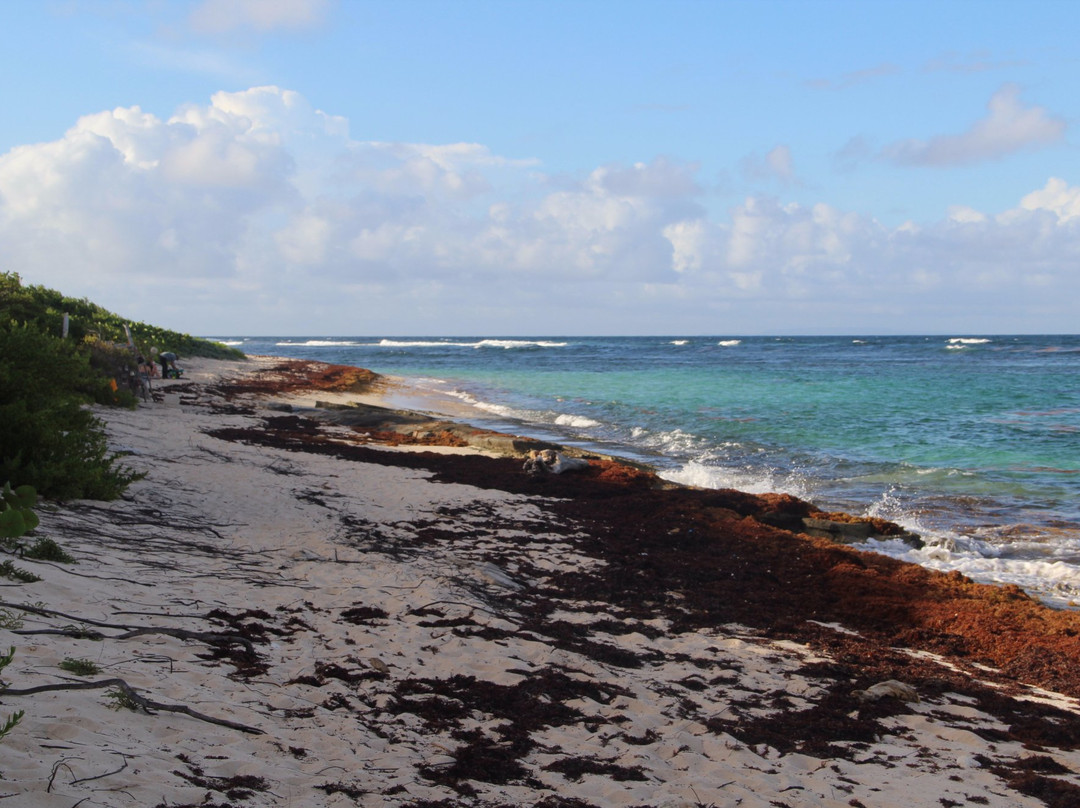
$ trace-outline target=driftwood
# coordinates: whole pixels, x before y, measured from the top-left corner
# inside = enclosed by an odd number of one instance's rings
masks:
[[[19,689],[8,688],[0,691],[3,696],[26,696],[46,692],[70,690],[87,690],[116,687],[129,699],[140,707],[148,714],[153,715],[155,710],[184,714],[202,721],[256,735],[265,734],[263,730],[237,722],[216,718],[194,710],[186,705],[173,705],[160,703],[141,696],[124,680],[119,678],[111,678],[94,682],[78,682],[51,684]]]
[[[193,640],[212,645],[242,644],[250,653],[256,653],[253,643],[244,636],[214,632],[201,632],[184,629],[167,627],[141,627],[124,624],[107,623],[39,607],[0,601],[0,608],[16,609],[46,617],[58,617],[91,626],[119,630],[125,633],[111,636],[76,628],[50,629],[21,629],[11,632],[23,636],[46,634],[88,638],[100,640],[107,639],[122,640],[149,634],[161,634],[184,640]]]

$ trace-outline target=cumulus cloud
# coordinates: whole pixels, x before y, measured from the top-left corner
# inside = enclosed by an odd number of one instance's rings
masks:
[[[1022,150],[1042,147],[1063,140],[1067,126],[1063,120],[1052,116],[1042,107],[1024,105],[1020,98],[1020,87],[1010,83],[1002,86],[991,98],[988,104],[988,114],[959,135],[939,135],[927,140],[907,139],[886,146],[880,154],[884,159],[899,165],[920,166],[952,166],[998,159]]]
[[[195,331],[394,333],[425,331],[640,331],[666,305],[670,331],[719,329],[710,317],[723,310],[725,332],[762,330],[762,319],[816,332],[841,322],[869,329],[950,303],[960,309],[1002,313],[1003,306],[1065,307],[1080,292],[1073,268],[1080,259],[1080,188],[1059,177],[1023,197],[1013,209],[997,213],[956,206],[936,225],[888,227],[874,219],[823,203],[801,205],[753,195],[719,215],[705,208],[698,165],[660,157],[646,163],[602,165],[576,179],[546,177],[534,159],[507,158],[477,143],[423,144],[354,139],[348,121],[315,109],[301,96],[278,87],[258,87],[238,93],[216,93],[207,104],[185,106],[166,120],[132,106],[86,115],[57,141],[20,147],[0,156],[0,267],[133,316]],[[774,150],[774,171],[791,170],[790,154]],[[543,320],[526,324],[521,312],[545,311]]]
[[[235,30],[249,28],[259,32],[266,32],[278,29],[298,29],[312,27],[322,23],[331,4],[328,0],[203,0],[192,12],[189,21],[194,30],[201,33],[219,34]]]
[[[1069,187],[1063,178],[1051,178],[1044,188],[1026,195],[1021,201],[1021,209],[1025,211],[1048,211],[1054,215],[1059,223],[1071,220],[1080,219],[1080,187]]]

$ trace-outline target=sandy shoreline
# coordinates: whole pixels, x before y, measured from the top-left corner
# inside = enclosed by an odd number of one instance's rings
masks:
[[[589,473],[536,480],[522,473],[520,460],[383,449],[344,426],[312,421],[298,408],[314,402],[303,386],[269,396],[249,383],[278,360],[262,357],[245,363],[189,361],[185,380],[158,384],[160,400],[131,411],[102,411],[112,443],[145,478],[116,503],[75,502],[43,508],[40,529],[78,559],[75,565],[17,561],[44,579],[28,585],[2,581],[8,628],[0,629],[0,647],[16,646],[0,717],[23,708],[25,719],[0,745],[0,805],[37,806],[695,806],[1073,806],[1080,801],[1080,615],[1053,612],[1010,589],[995,590],[802,537],[784,528],[792,503],[721,493],[652,491],[643,479],[594,464]],[[88,681],[120,678],[147,699],[240,725],[228,728],[182,712],[114,710],[104,688],[10,695],[37,686],[85,681],[56,667],[64,658],[92,659],[102,670]],[[896,688],[876,701],[852,694],[890,679],[913,686],[918,702]],[[382,396],[322,391],[318,395],[378,404]],[[89,619],[104,639],[70,636]]]

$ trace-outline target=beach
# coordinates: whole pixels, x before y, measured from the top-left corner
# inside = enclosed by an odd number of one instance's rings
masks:
[[[37,533],[56,540],[78,563],[15,561],[42,581],[4,584],[0,647],[16,647],[0,698],[0,719],[22,709],[25,717],[0,744],[0,804],[24,806],[697,806],[1071,806],[1080,804],[1080,613],[1050,609],[1014,586],[988,586],[807,535],[808,520],[865,525],[887,537],[892,526],[819,512],[792,496],[677,487],[634,465],[597,457],[564,474],[528,474],[523,459],[544,445],[376,408],[394,397],[372,373],[314,362],[255,357],[243,362],[188,360],[184,379],[156,382],[155,401],[131,410],[98,410],[123,464],[147,475],[116,502],[45,503]],[[92,660],[101,672],[81,678],[58,667],[64,659]],[[155,707],[133,711],[125,688]],[[119,685],[26,691],[111,680]]]

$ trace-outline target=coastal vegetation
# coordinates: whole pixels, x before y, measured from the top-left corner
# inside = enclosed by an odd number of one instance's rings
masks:
[[[37,492],[30,486],[21,486],[13,490],[9,483],[5,483],[0,494],[0,541],[8,552],[20,548],[19,539],[38,525],[38,518],[32,507],[37,503]],[[25,571],[15,568],[8,560],[0,570],[0,575],[24,582],[30,582],[41,579]],[[8,716],[0,727],[0,739],[10,733],[23,717],[24,711],[20,710]],[[13,645],[7,654],[0,655],[0,671],[11,663],[16,652]],[[14,618],[7,610],[1,610],[0,623],[6,623]],[[6,689],[6,684],[0,679],[0,694]]]
[[[32,485],[42,497],[61,500],[73,498],[116,499],[137,476],[118,464],[118,456],[109,451],[102,425],[86,404],[134,406],[134,395],[125,383],[135,369],[136,355],[150,356],[151,347],[183,355],[241,359],[243,355],[233,348],[139,322],[131,322],[87,300],[71,298],[41,286],[24,285],[16,273],[0,273],[0,477],[17,485]]]
[[[141,475],[119,464],[120,455],[109,450],[103,424],[87,405],[135,406],[135,396],[128,382],[137,376],[137,356],[151,357],[155,351],[171,351],[179,355],[237,359],[244,354],[226,346],[143,323],[129,321],[88,300],[71,298],[46,287],[24,285],[16,273],[0,273],[0,482],[0,551],[18,558],[72,564],[76,560],[51,538],[32,535],[40,520],[34,510],[40,498],[114,500]],[[23,623],[14,611],[43,611],[38,607],[5,603],[0,612],[0,627],[17,631]],[[0,566],[0,577],[19,583],[33,583],[41,578],[6,559]],[[78,675],[95,675],[97,666],[84,660],[66,659],[60,667]],[[116,686],[121,696],[135,706],[146,704],[120,679],[90,686]],[[12,731],[25,714],[20,710],[0,721],[0,739]],[[7,654],[0,654],[0,670],[10,664],[16,653],[14,645]],[[17,694],[0,679],[0,693]]]

